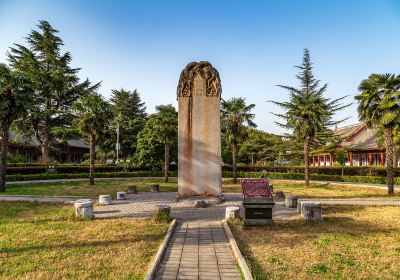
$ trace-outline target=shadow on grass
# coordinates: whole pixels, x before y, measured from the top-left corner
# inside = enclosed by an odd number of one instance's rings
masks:
[[[372,218],[370,223],[368,220],[360,220],[348,216],[352,214],[361,211],[368,207],[355,206],[357,207],[324,207],[322,211],[330,214],[321,222],[307,221],[300,219],[285,221],[279,221],[272,225],[253,227],[246,227],[239,223],[232,223],[231,227],[240,248],[249,265],[255,279],[274,279],[276,278],[268,267],[262,264],[258,261],[251,248],[256,248],[260,246],[270,246],[272,251],[281,248],[282,250],[295,248],[302,245],[309,246],[314,243],[324,251],[325,246],[344,243],[354,241],[356,242],[366,240],[372,235],[379,236],[380,234],[389,235],[396,235],[399,231],[398,226],[380,225],[376,223],[379,217]],[[261,247],[265,250],[269,249]]]

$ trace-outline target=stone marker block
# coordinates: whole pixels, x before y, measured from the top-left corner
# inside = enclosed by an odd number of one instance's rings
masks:
[[[126,200],[127,196],[127,193],[123,191],[119,191],[121,192],[117,192],[117,200]]]
[[[230,207],[226,207],[225,219],[235,219],[240,218],[240,208],[236,206],[228,206]]]
[[[91,219],[94,217],[93,212],[93,201],[90,199],[82,199],[75,201],[74,205],[75,211],[75,216],[78,218],[82,218]]]
[[[163,204],[159,204],[161,205],[155,205],[154,214],[161,213],[163,213],[170,214],[171,210],[171,206],[169,205]]]
[[[321,203],[319,202],[302,201],[301,204],[301,214],[305,220],[312,220],[321,221],[323,220],[322,215],[321,207]]]
[[[298,197],[294,195],[286,195],[285,198],[285,206],[289,208],[295,208],[297,207]]]
[[[216,196],[220,196],[222,192],[221,151],[221,131],[220,120],[221,84],[220,78],[218,72],[208,61],[190,62],[181,73],[177,90],[178,108],[178,190],[179,196],[186,197],[199,195]]]
[[[110,205],[112,201],[112,197],[109,195],[100,195],[99,198],[99,202],[98,200],[99,205],[103,206],[106,205]]]
[[[131,186],[128,186],[128,188],[127,193],[130,194],[136,194],[137,192],[137,186],[135,185]]]
[[[284,192],[281,190],[276,190],[275,193],[275,197],[276,199],[283,198],[284,198]]]
[[[197,208],[205,208],[209,205],[208,204],[206,201],[202,200],[195,200],[193,204],[194,207]]]
[[[160,188],[159,184],[152,184],[151,187],[151,192],[159,192],[159,186]]]

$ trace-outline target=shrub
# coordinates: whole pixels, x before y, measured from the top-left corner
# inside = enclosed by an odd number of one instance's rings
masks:
[[[8,166],[6,171],[7,175],[18,174],[41,174],[46,173],[47,168],[48,167],[43,165],[40,165],[36,166],[22,166],[12,167]]]

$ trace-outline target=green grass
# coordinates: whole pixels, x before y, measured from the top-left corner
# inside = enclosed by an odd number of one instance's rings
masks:
[[[274,186],[274,190],[282,190],[286,193],[291,193],[297,195],[301,198],[324,198],[347,199],[361,198],[364,199],[400,199],[400,195],[398,192],[395,196],[390,196],[387,194],[387,190],[378,188],[368,187],[354,186],[335,184],[328,184],[314,183],[309,186],[311,187],[304,187],[303,183],[288,182],[276,180],[277,181],[271,180]],[[241,188],[239,184],[233,184],[226,182],[223,187],[223,192],[241,192]]]
[[[96,197],[102,194],[110,194],[115,197],[117,191],[126,191],[129,185],[137,185],[139,192],[149,192],[151,183],[155,183],[160,184],[160,191],[177,191],[177,183],[162,183],[162,178],[158,181],[137,180],[131,179],[132,180],[108,181],[96,181],[95,185],[91,185],[86,181],[82,182],[46,183],[22,184],[18,185],[14,184],[7,185],[6,192],[3,194],[14,195],[33,195],[64,196],[81,196]]]
[[[150,184],[155,183],[160,184],[160,191],[165,192],[177,192],[177,183],[175,179],[168,183],[163,183],[163,179],[157,180],[144,180],[141,178],[133,178],[128,180],[108,181],[98,181],[91,187],[86,180],[82,182],[46,183],[22,184],[21,185],[13,184],[8,185],[5,194],[12,195],[47,195],[51,196],[55,195],[66,196],[86,196],[95,198],[101,194],[111,194],[114,198],[117,191],[127,190],[128,185],[138,185],[138,192],[146,192],[150,191]],[[328,184],[314,183],[309,187],[305,188],[302,183],[296,183],[280,181],[272,181],[275,190],[280,189],[287,193],[292,193],[297,195],[301,198],[338,198],[349,199],[353,198],[372,199],[400,199],[399,194],[392,196],[388,196],[386,190],[382,189],[367,187],[349,186],[337,184]],[[240,184],[233,184],[224,179],[223,188],[223,193],[232,192],[241,193],[241,188]]]
[[[155,223],[149,220],[131,219],[87,220],[76,220],[73,216],[72,206],[30,203],[0,203],[0,279],[7,279],[119,279],[143,279],[151,259],[157,250],[165,235],[168,225],[164,223]]]
[[[247,261],[255,279],[400,279],[400,207],[323,207],[324,222],[308,222],[301,219],[286,221],[278,221],[274,225],[261,227],[244,227],[239,223],[231,224],[231,227],[242,253]]]

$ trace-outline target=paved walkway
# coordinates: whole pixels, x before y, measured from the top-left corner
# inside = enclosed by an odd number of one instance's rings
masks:
[[[241,280],[240,275],[238,271],[223,229],[218,221],[205,221],[203,222],[185,222],[178,224],[173,234],[169,245],[165,253],[163,260],[160,265],[156,279],[202,279],[207,280],[218,279]]]

